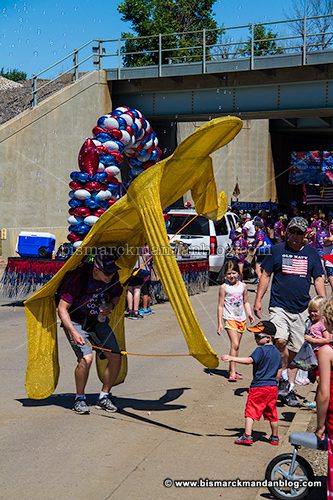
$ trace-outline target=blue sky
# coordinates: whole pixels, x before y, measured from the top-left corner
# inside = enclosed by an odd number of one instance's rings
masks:
[[[118,0],[110,0],[103,2],[88,0],[55,0],[51,1],[43,0],[0,0],[0,67],[9,68],[16,68],[26,71],[29,76],[42,70],[49,66],[89,40],[96,38],[102,39],[119,37],[122,31],[130,31],[130,25],[120,20],[120,15],[117,10]],[[285,13],[291,11],[292,0],[281,0],[270,3],[266,0],[217,0],[214,9],[216,19],[219,25],[232,26],[254,22],[265,22],[274,21],[285,18]],[[62,70],[66,68],[64,63]]]

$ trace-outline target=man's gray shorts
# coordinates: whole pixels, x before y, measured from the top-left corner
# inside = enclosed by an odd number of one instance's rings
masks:
[[[112,350],[112,352],[119,353],[120,350],[113,331],[107,321],[103,322],[97,322],[94,331],[89,332],[85,331],[79,323],[72,321],[73,324],[78,333],[82,336],[85,342],[101,347]],[[88,345],[87,344],[81,345],[74,344],[68,331],[64,328],[65,333],[79,361],[82,357],[91,354],[94,349],[98,352],[101,359],[105,358],[102,350],[95,349]]]
[[[305,328],[305,322],[308,316],[308,311],[306,310],[300,313],[290,313],[278,307],[269,307],[270,317],[270,321],[272,321],[276,327],[277,331],[275,335],[275,339],[282,339],[287,341],[287,348],[291,351],[297,353],[304,342]]]

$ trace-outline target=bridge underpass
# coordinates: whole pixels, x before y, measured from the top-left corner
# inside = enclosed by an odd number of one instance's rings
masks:
[[[141,109],[150,119],[159,133],[160,141],[166,155],[171,154],[176,144],[174,123],[204,121],[229,114],[238,116],[244,120],[268,119],[275,173],[278,199],[287,205],[294,199],[302,201],[302,186],[289,186],[288,181],[288,168],[290,164],[290,152],[296,150],[333,150],[333,63],[289,68],[275,68],[252,71],[241,71],[229,73],[150,78],[109,81],[110,90],[114,107],[126,104]]]

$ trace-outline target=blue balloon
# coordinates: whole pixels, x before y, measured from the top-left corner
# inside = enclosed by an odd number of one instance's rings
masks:
[[[124,119],[118,116],[116,118],[117,122],[118,120],[119,125],[119,129],[124,130],[126,129],[127,123]]]
[[[106,172],[98,172],[92,177],[93,181],[99,182],[101,183],[105,181],[107,179],[108,175]]]
[[[99,127],[104,128],[104,124],[105,120],[109,117],[107,116],[103,116],[99,118],[97,122],[97,126]]]
[[[95,138],[102,143],[106,142],[107,141],[111,140],[111,136],[109,134],[105,133],[100,133],[96,135]]]
[[[124,112],[118,109],[116,109],[112,111],[112,117],[116,117],[121,116]]]
[[[84,203],[86,207],[93,210],[101,207],[100,203],[92,197],[90,198],[85,200]]]
[[[132,168],[133,167],[142,167],[144,164],[144,162],[137,160],[139,159],[133,158],[128,158],[128,161]]]
[[[157,149],[154,149],[151,153],[150,161],[151,159],[151,161],[155,161],[157,160],[159,156],[159,151],[158,153]]]
[[[118,166],[119,163],[116,160],[112,155],[100,155],[99,158],[99,160],[103,165],[108,166],[115,165],[113,166]]]
[[[72,228],[72,232],[79,235],[84,235],[88,233],[91,227],[83,222],[76,225],[70,226]]]
[[[72,208],[74,209],[79,207],[83,206],[82,201],[80,200],[78,200],[74,198],[73,198],[69,200],[68,205]]]
[[[70,174],[71,179],[76,182],[85,183],[91,181],[91,178],[87,173],[78,171],[75,171]]]
[[[108,189],[111,193],[113,197],[115,195],[118,194],[118,184],[108,184]]]

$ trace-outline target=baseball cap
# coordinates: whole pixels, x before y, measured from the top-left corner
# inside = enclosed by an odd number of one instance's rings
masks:
[[[277,331],[275,325],[270,321],[262,320],[264,321],[261,321],[256,325],[252,327],[248,327],[247,330],[254,333],[261,333],[274,337]]]
[[[110,276],[118,271],[119,268],[115,262],[114,257],[110,255],[96,255],[94,261],[94,265],[103,272],[106,276]]]
[[[308,228],[308,224],[307,220],[302,217],[295,217],[293,218],[292,218],[287,227],[287,229],[293,228],[297,228],[298,229],[304,233],[306,232]]]

